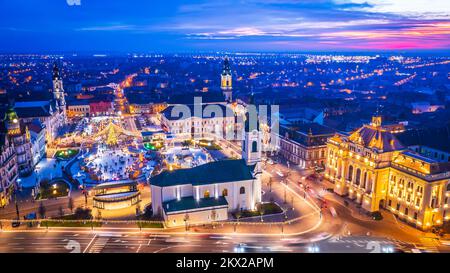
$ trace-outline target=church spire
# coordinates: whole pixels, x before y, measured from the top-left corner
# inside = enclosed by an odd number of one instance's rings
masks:
[[[226,101],[231,103],[232,99],[232,76],[230,64],[228,57],[226,56],[223,62],[222,70],[221,75],[221,88]]]
[[[55,102],[55,106],[57,111],[62,114],[63,123],[67,122],[66,121],[66,108],[65,95],[63,86],[63,82],[61,77],[59,68],[56,62],[55,62],[53,66],[53,75],[52,79],[53,83],[53,95]]]
[[[382,123],[382,117],[379,110],[379,106],[378,105],[375,113],[372,117],[371,125],[374,127],[381,127]]]
[[[53,67],[53,80],[59,80],[60,78],[59,68],[58,67],[56,62],[54,62]]]

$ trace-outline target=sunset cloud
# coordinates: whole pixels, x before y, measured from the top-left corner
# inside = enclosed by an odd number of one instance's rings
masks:
[[[38,37],[42,37],[42,44],[57,37],[66,41],[65,45],[75,49],[90,46],[94,48],[99,45],[140,49],[185,50],[214,50],[218,49],[237,50],[268,50],[272,51],[293,50],[353,50],[357,49],[378,50],[419,50],[450,49],[450,2],[438,0],[233,0],[226,1],[214,0],[198,0],[188,4],[184,1],[152,1],[136,0],[132,5],[119,1],[106,2],[98,0],[85,1],[82,6],[74,8],[64,5],[54,4],[50,1],[42,1],[38,4],[21,0],[0,2],[0,9],[7,11],[0,23],[0,38],[4,41],[3,46],[20,46],[30,44]],[[27,29],[20,33],[14,29]],[[53,43],[45,47],[53,47]]]

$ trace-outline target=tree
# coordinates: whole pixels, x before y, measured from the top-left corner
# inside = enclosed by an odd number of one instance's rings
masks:
[[[116,136],[114,128],[110,125],[108,132],[107,141],[106,139],[106,144],[110,146],[114,146],[117,145],[118,141]]]
[[[38,213],[40,217],[41,218],[45,218],[46,213],[46,209],[44,205],[44,202],[40,202],[39,208],[38,209]]]
[[[211,212],[211,221],[212,219],[213,229],[214,227],[214,221],[216,220],[217,216],[217,212],[214,208]]]
[[[240,207],[239,203],[238,205],[235,212],[235,216],[238,222],[242,215],[242,212],[240,208]]]
[[[187,212],[184,217],[185,227],[186,231],[188,231],[188,227],[189,215]]]
[[[73,198],[71,197],[69,197],[68,202],[68,208],[70,209],[71,213],[73,213],[74,203]]]
[[[75,210],[74,214],[74,218],[78,220],[88,220],[92,219],[91,209],[87,208],[77,207]]]
[[[141,213],[141,209],[139,204],[137,204],[135,209],[136,211],[136,216],[140,215]]]

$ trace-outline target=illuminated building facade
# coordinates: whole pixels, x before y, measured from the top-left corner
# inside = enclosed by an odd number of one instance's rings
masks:
[[[210,105],[184,106],[186,111],[180,116],[177,110],[176,106],[170,106],[161,112],[161,125],[166,131],[181,140],[191,139],[214,138],[224,138],[227,136],[234,137],[235,133],[235,117],[231,108],[220,104]],[[197,114],[196,108],[200,110]]]
[[[45,138],[46,134],[46,130],[45,126],[41,123],[39,119],[35,119],[32,123],[27,124],[30,133],[32,148],[32,161],[33,166],[36,166],[41,159],[45,157],[46,157],[46,140]]]
[[[23,122],[19,120],[18,116],[13,107],[11,106],[6,113],[5,121],[6,123],[7,133],[10,140],[14,145],[14,147],[17,157],[18,171],[21,176],[25,176],[31,173],[34,168],[32,157],[32,149],[31,138],[30,133],[27,126]]]
[[[357,203],[365,210],[369,212],[375,212],[383,208],[387,209],[403,220],[421,229],[427,229],[431,227],[440,225],[446,220],[450,219],[450,210],[447,209],[450,195],[450,163],[437,161],[418,154],[405,148],[391,131],[383,126],[381,117],[375,116],[370,124],[365,125],[347,137],[336,135],[328,139],[327,146],[328,157],[325,176],[335,184],[334,189],[335,193],[345,196]]]
[[[294,126],[280,126],[279,144],[280,146],[279,153],[286,159],[302,168],[321,167],[325,167],[327,147],[327,138],[332,137],[335,132],[333,129],[316,123],[307,123]]]
[[[12,195],[14,191],[15,183],[18,177],[18,169],[16,152],[12,143],[8,138],[7,134],[1,132],[0,137],[0,208],[8,205],[12,198]]]

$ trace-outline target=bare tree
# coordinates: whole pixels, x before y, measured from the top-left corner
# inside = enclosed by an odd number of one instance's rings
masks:
[[[73,213],[74,203],[73,198],[71,197],[69,197],[68,202],[68,208],[70,209],[71,213]]]
[[[217,212],[214,208],[211,212],[211,218],[213,227],[214,229],[214,221],[216,221],[217,216]]]
[[[44,202],[40,202],[39,208],[38,209],[38,213],[40,217],[41,218],[45,218],[46,213],[46,209],[44,205]]]
[[[189,215],[187,212],[184,217],[185,226],[185,230],[188,231],[188,227]]]
[[[261,222],[263,222],[263,216],[265,213],[265,209],[262,203],[259,205],[259,213],[261,218]]]
[[[238,222],[242,215],[242,212],[240,208],[240,207],[239,203],[238,205],[235,212],[235,216]]]

